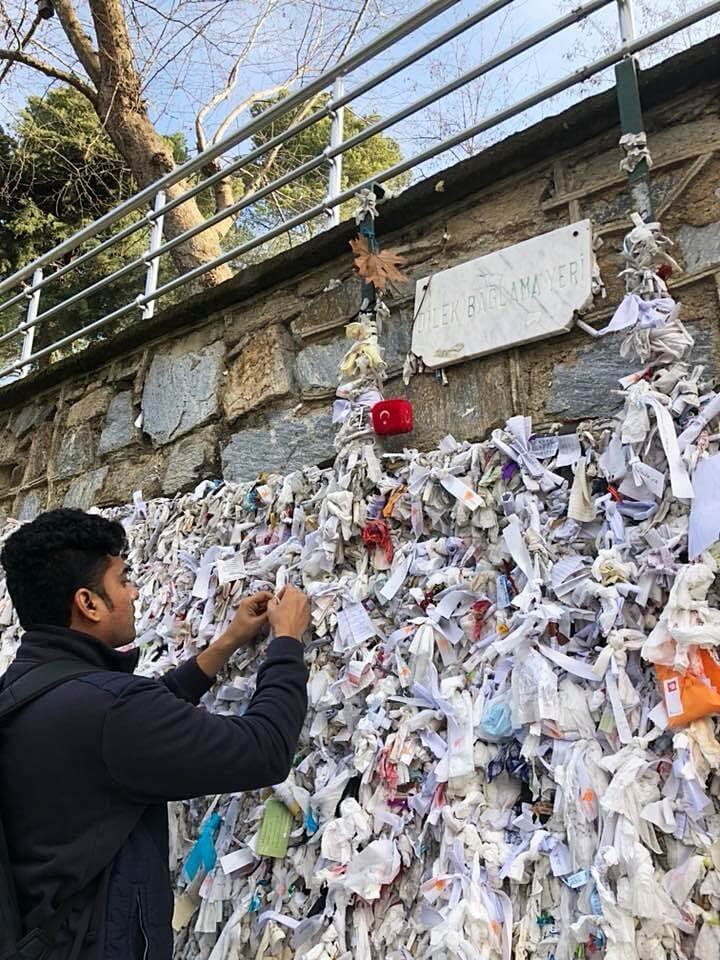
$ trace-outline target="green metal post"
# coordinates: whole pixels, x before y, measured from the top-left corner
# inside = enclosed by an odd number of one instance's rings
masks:
[[[640,95],[636,59],[632,56],[628,56],[615,67],[616,90],[622,134],[635,134],[643,132],[644,128]],[[628,176],[628,185],[634,208],[647,221],[653,218],[652,202],[650,192],[648,164],[643,158]],[[622,44],[630,43],[636,39],[633,5],[633,0],[617,0]]]

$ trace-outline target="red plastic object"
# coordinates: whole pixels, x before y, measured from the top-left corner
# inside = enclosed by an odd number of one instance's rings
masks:
[[[393,398],[378,402],[371,409],[372,426],[377,435],[393,435],[411,432],[414,424],[412,404],[404,398]]]
[[[383,549],[389,563],[393,560],[394,550],[388,525],[384,520],[372,520],[367,522],[361,533],[362,538],[369,552],[374,552],[375,548]]]

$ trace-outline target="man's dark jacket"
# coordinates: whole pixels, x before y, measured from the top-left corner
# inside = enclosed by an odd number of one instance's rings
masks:
[[[88,635],[62,628],[39,627],[25,633],[17,656],[2,680],[3,687],[37,664],[59,658],[76,659],[95,671],[58,686],[9,716],[0,726],[0,814],[6,833],[25,926],[28,930],[46,922],[60,904],[86,889],[58,940],[51,960],[169,960],[172,952],[172,900],[168,861],[167,801],[251,789],[282,782],[288,774],[306,712],[306,674],[301,643],[286,637],[274,638],[257,676],[256,693],[242,718],[220,717],[195,706],[212,684],[192,658],[157,681],[132,675],[138,652],[124,653],[105,646]]]

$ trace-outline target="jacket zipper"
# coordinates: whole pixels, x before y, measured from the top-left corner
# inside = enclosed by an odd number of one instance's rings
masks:
[[[138,892],[136,901],[137,905],[137,911],[138,921],[144,944],[144,950],[142,960],[148,960],[149,948],[149,942],[145,928],[143,918],[142,906],[140,893]]]

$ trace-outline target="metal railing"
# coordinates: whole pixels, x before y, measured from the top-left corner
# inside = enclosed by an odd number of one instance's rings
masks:
[[[0,345],[20,338],[18,359],[0,369],[0,386],[29,373],[33,363],[137,311],[141,322],[151,317],[160,298],[196,281],[202,275],[247,254],[262,245],[325,214],[329,227],[340,222],[340,207],[361,189],[387,182],[562,93],[720,11],[720,0],[711,1],[643,36],[636,36],[632,0],[589,0],[435,90],[344,139],[343,108],[516,1],[493,0],[347,91],[345,79],[378,55],[394,48],[461,0],[432,0],[418,11],[337,64],[320,77],[270,107],[241,128],[178,167],[0,283],[0,296],[21,288],[0,304],[0,330],[3,312],[26,305],[24,319],[0,336]],[[344,190],[342,186],[342,156],[354,148],[586,18],[611,4],[617,8],[621,42],[614,50],[445,139]],[[325,167],[327,171],[327,197],[302,212],[161,284],[160,263],[175,248],[265,199],[298,180]],[[329,145],[319,154],[187,230],[164,239],[163,229],[168,213],[219,182],[238,173],[320,121],[330,119]],[[145,270],[144,290],[132,300],[33,352],[35,330],[41,325],[138,270]],[[149,248],[106,276],[41,311],[41,295],[48,288],[141,230],[149,231]],[[291,121],[285,128],[246,153],[229,160],[230,151],[283,119]],[[207,169],[217,159],[228,160],[222,168],[168,199],[168,189]],[[322,93],[327,100],[299,121],[292,122],[293,112],[313,102]],[[136,219],[102,239],[105,234],[133,214]],[[89,249],[83,249],[90,241],[98,241]]]

